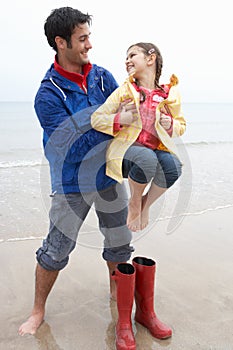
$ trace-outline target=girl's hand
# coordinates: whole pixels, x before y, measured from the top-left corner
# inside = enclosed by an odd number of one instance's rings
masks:
[[[164,104],[160,110],[161,113],[168,114],[170,115],[170,111],[168,106],[166,103],[165,106]]]
[[[166,130],[170,129],[172,124],[172,120],[171,116],[161,113],[160,116],[160,120],[159,122],[164,129]]]

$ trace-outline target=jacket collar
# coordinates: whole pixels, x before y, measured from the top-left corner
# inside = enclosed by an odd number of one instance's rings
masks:
[[[87,87],[86,80],[89,73],[92,68],[92,64],[90,63],[85,64],[83,67],[83,74],[76,73],[74,72],[70,72],[61,67],[57,61],[57,57],[55,56],[54,64],[54,68],[56,72],[57,72],[62,76],[67,79],[79,85],[80,88]]]

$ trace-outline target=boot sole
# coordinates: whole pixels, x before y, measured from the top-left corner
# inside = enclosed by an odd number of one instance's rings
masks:
[[[120,346],[121,347],[117,347],[117,344],[116,346],[116,350],[136,350],[136,346],[127,346],[127,348],[124,347],[124,348]]]
[[[153,337],[157,339],[164,340],[172,337],[172,333],[171,335],[161,336],[153,334],[147,326],[141,322],[136,320],[136,319],[134,320],[148,330]]]

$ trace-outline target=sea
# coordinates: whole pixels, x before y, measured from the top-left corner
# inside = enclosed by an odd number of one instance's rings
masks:
[[[183,103],[183,111],[187,124],[187,128],[185,134],[177,140],[177,144],[183,164],[183,172],[181,177],[153,207],[149,229],[160,220],[167,220],[166,234],[171,234],[177,230],[186,216],[193,215],[200,215],[208,211],[220,210],[233,205],[233,104],[203,103]],[[34,110],[33,102],[0,102],[0,242],[29,239],[36,239],[45,235],[48,228],[48,214],[50,203],[50,185],[48,165],[43,155],[42,140],[42,131]],[[93,222],[93,217],[84,226],[84,232],[97,232],[97,222]],[[83,238],[83,244],[91,245],[92,243]]]

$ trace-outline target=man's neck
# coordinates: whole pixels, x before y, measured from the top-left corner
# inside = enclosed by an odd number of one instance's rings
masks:
[[[86,92],[87,83],[86,80],[89,73],[92,67],[93,66],[89,63],[88,63],[82,67],[83,70],[81,74],[79,73],[69,71],[65,69],[61,66],[59,64],[57,61],[57,57],[55,55],[54,67],[57,72],[64,77],[69,80],[78,84],[80,88],[84,90]]]
[[[67,60],[62,57],[59,57],[59,55],[56,55],[56,60],[57,62],[60,66],[61,67],[68,72],[73,73],[83,74],[82,73],[82,67],[81,65],[73,64],[69,62],[67,62]]]

